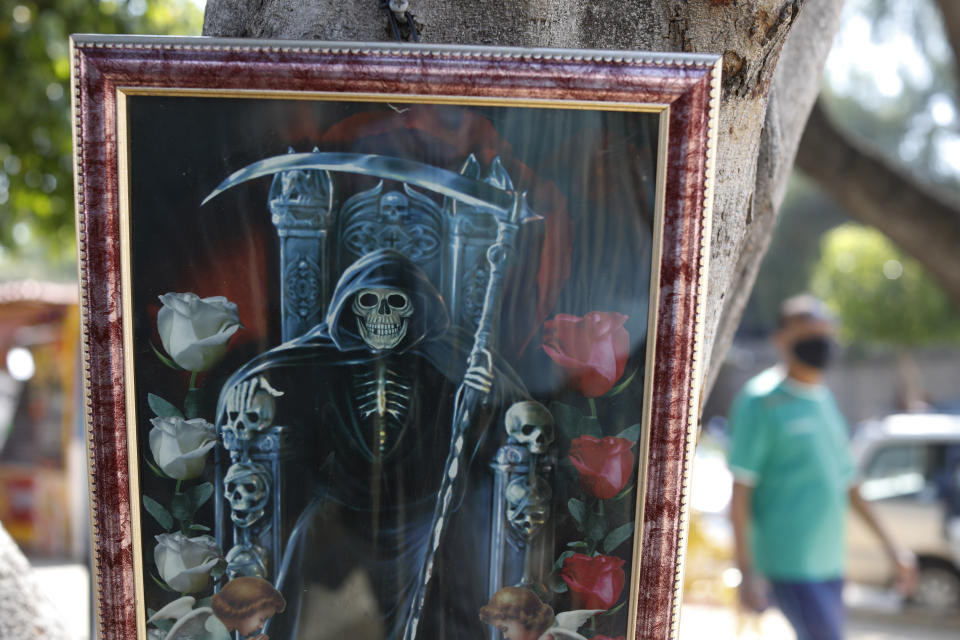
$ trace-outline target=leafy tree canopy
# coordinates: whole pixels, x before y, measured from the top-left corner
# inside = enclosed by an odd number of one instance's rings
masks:
[[[960,340],[960,321],[946,295],[915,260],[906,256],[882,233],[873,228],[848,222],[824,234],[821,245],[821,256],[813,271],[812,290],[840,315],[841,336],[849,342],[865,345],[904,347]]]
[[[845,6],[843,20],[825,69],[823,96],[837,121],[904,165],[926,181],[950,188],[960,187],[960,133],[957,129],[957,72],[940,12],[931,0],[850,0]]]
[[[6,88],[0,107],[0,264],[5,278],[36,274],[28,265],[42,265],[41,275],[72,274],[75,252],[70,97],[69,82],[70,70],[68,37],[72,33],[120,33],[199,34],[203,11],[191,0],[168,0],[162,3],[139,0],[0,0],[0,63]],[[27,266],[13,269],[14,262]]]
[[[957,75],[941,15],[932,0],[847,0],[841,24],[825,69],[822,97],[837,122],[904,166],[925,183],[934,183],[940,190],[960,187],[960,132],[957,128]],[[779,303],[786,297],[808,290],[812,273],[819,258],[821,235],[849,220],[847,213],[827,196],[815,182],[794,171],[788,194],[779,212],[778,223],[741,325],[741,334],[765,334],[774,329]]]

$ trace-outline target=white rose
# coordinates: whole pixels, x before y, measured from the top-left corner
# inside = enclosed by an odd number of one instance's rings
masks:
[[[164,606],[147,619],[148,624],[164,620],[178,620],[191,612],[197,600],[191,596],[183,596]]]
[[[178,417],[157,417],[150,420],[154,426],[149,433],[149,446],[157,465],[171,478],[182,480],[195,478],[202,474],[208,453],[217,443],[216,429],[211,423],[199,418],[188,420]]]
[[[225,354],[228,341],[240,327],[237,305],[221,296],[202,298],[190,292],[184,293],[167,293],[159,297],[163,305],[157,316],[158,331],[164,348],[176,364],[189,371],[203,371],[209,369]]]
[[[220,560],[221,556],[220,551],[214,538],[207,535],[188,538],[181,532],[160,534],[156,536],[157,545],[154,551],[154,557],[160,576],[171,588],[182,593],[193,593],[204,589],[210,584],[210,573]]]

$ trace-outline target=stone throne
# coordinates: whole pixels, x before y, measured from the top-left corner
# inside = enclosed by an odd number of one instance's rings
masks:
[[[210,197],[239,182],[265,175],[274,175],[267,202],[279,240],[282,341],[296,339],[323,321],[334,286],[342,272],[359,258],[379,249],[393,249],[420,266],[441,293],[453,324],[490,342],[486,348],[496,350],[496,325],[500,309],[483,316],[491,287],[503,289],[503,273],[498,273],[493,254],[506,232],[517,234],[521,226],[491,214],[494,205],[518,210],[522,201],[498,157],[484,173],[475,156],[468,156],[457,174],[397,159],[349,154],[295,154],[291,148],[289,155],[266,160],[231,175]],[[220,425],[222,447],[217,450],[215,465],[215,535],[226,556],[228,577],[255,575],[276,582],[298,514],[307,506],[309,495],[296,487],[305,467],[303,437],[293,429],[273,422],[279,392],[264,383],[249,387],[244,410]],[[491,594],[504,584],[541,584],[550,568],[553,548],[550,503],[553,465],[553,424],[549,413],[536,402],[518,402],[503,414],[492,439],[506,442],[488,462],[493,496],[487,521],[489,549],[488,590]],[[335,179],[338,170],[382,177],[374,187],[341,199]],[[431,190],[444,196],[440,204],[427,194]],[[536,219],[523,203],[524,218]],[[399,187],[387,189],[384,176]]]

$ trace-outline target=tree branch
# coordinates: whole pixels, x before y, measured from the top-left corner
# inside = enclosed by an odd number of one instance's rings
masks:
[[[954,56],[954,66],[955,74],[960,75],[960,3],[955,0],[935,0],[938,6],[942,16],[945,31]]]
[[[797,167],[812,178],[852,216],[879,229],[904,250],[924,265],[956,303],[960,304],[960,230],[960,209],[939,193],[937,187],[922,183],[834,125],[818,103],[811,116],[802,140],[797,158]]]

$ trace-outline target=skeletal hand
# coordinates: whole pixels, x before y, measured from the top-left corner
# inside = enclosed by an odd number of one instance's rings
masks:
[[[488,349],[480,349],[478,358],[471,354],[470,363],[465,374],[464,381],[468,386],[484,393],[490,393],[493,383],[493,372],[492,355]]]
[[[225,430],[233,432],[238,438],[249,438],[252,433],[258,432],[272,424],[275,413],[275,405],[274,398],[282,396],[283,392],[274,389],[263,376],[257,377],[241,381],[229,390],[226,400],[226,414],[227,422],[224,426]]]

